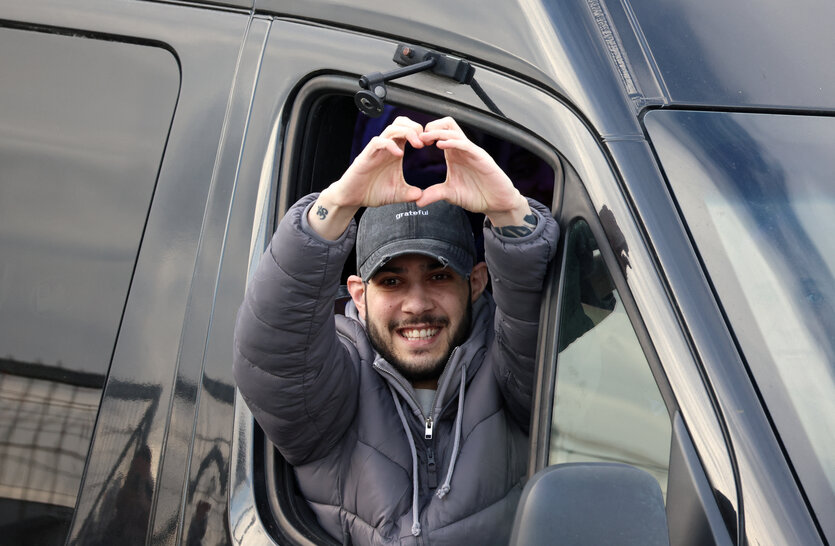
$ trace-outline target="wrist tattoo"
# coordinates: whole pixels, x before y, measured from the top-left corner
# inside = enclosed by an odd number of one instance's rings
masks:
[[[538,222],[538,217],[534,214],[529,214],[524,217],[524,225],[513,226],[493,227],[492,230],[498,235],[510,238],[519,238],[532,234]]]
[[[316,211],[316,215],[321,219],[319,220],[325,220],[326,217],[328,213],[328,210],[324,207],[320,205],[319,205]]]

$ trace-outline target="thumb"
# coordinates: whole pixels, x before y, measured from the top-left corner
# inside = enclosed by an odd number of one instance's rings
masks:
[[[418,187],[406,184],[403,188],[399,191],[397,196],[398,202],[411,202],[416,201],[421,198],[424,192]]]
[[[446,200],[453,203],[450,199],[454,195],[449,191],[449,187],[444,183],[438,183],[422,191],[422,195],[416,202],[417,207],[424,207],[432,203],[442,200]]]

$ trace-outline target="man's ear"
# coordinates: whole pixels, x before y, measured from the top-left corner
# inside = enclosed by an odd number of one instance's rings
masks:
[[[364,299],[365,285],[359,276],[355,275],[350,275],[347,280],[347,288],[358,311],[360,317],[364,320],[366,320],[365,298]]]
[[[486,262],[480,262],[473,267],[470,276],[471,299],[474,303],[485,289],[488,281],[488,270]]]

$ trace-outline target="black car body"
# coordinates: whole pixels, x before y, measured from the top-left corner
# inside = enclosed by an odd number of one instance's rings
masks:
[[[655,475],[664,492],[671,544],[820,544],[835,541],[835,250],[830,233],[835,210],[835,33],[835,5],[821,0],[751,2],[610,0],[448,2],[247,0],[176,2],[34,0],[0,5],[0,538],[18,544],[254,543],[307,544],[325,540],[294,490],[292,473],[263,438],[236,392],[231,372],[233,324],[246,282],[277,220],[295,199],[332,181],[350,161],[350,144],[363,120],[352,104],[360,76],[399,68],[392,60],[398,44],[410,44],[472,63],[479,86],[500,111],[495,113],[470,86],[427,72],[388,82],[388,104],[432,116],[451,115],[479,134],[512,144],[548,167],[549,176],[527,193],[546,197],[565,232],[543,304],[529,474],[566,461],[621,461]]]

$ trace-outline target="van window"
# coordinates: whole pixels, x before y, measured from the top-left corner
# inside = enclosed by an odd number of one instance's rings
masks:
[[[832,117],[689,111],[647,115],[646,124],[676,200],[720,304],[800,482],[821,519],[826,519],[835,503],[835,369],[835,239],[831,236],[835,215],[835,188],[833,184],[835,131]]]
[[[0,530],[4,543],[63,544],[70,524],[104,386],[178,93],[179,75],[176,59],[162,48],[0,26],[0,178],[0,491]]]
[[[660,392],[588,223],[579,219],[567,231],[560,315],[559,348],[551,433],[549,464],[572,462],[619,462],[632,465],[653,474],[666,494],[671,435],[671,422]]]

